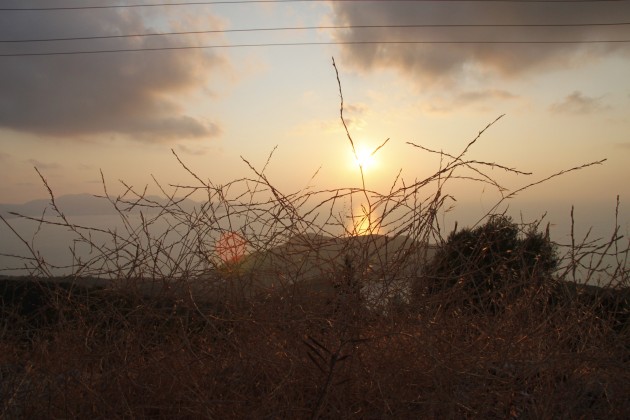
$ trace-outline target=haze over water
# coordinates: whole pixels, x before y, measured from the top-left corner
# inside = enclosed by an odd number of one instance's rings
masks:
[[[69,194],[103,194],[103,181],[111,196],[124,193],[129,187],[152,194],[173,193],[174,185],[190,185],[197,182],[178,160],[202,179],[221,186],[245,177],[257,178],[244,158],[284,195],[306,189],[366,188],[386,195],[397,176],[408,185],[438,172],[445,157],[415,147],[409,143],[456,156],[490,123],[505,113],[469,150],[466,158],[515,168],[530,175],[509,173],[496,168],[488,173],[510,192],[570,168],[607,159],[601,164],[568,173],[521,192],[495,209],[527,222],[546,216],[553,240],[569,243],[573,205],[578,240],[593,226],[592,237],[609,238],[614,230],[616,197],[620,196],[618,223],[624,236],[630,233],[627,186],[630,175],[630,6],[628,2],[307,2],[204,4],[155,7],[86,8],[103,2],[85,2],[73,9],[33,10],[37,5],[20,1],[6,1],[0,19],[0,204],[17,204],[49,196],[36,167],[57,197]],[[501,199],[501,192],[487,184],[464,178],[447,187],[453,209],[439,217],[445,234],[458,222],[459,227],[474,224]],[[344,115],[359,156],[391,139],[365,165],[363,181],[339,115],[339,88],[331,57],[335,59],[344,97]],[[59,255],[72,245],[66,231],[50,233],[43,230],[35,240],[42,250]],[[22,247],[2,225],[2,249],[11,254]],[[119,223],[106,217],[87,216],[85,224]],[[73,1],[46,2],[46,8],[76,7]],[[36,227],[13,221],[31,235]]]

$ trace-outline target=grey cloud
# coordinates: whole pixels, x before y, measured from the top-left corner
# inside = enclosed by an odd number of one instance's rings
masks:
[[[589,114],[605,110],[609,108],[607,105],[603,104],[601,97],[597,98],[590,97],[583,95],[580,91],[576,91],[565,97],[561,102],[551,105],[550,110],[555,113],[568,114]]]
[[[454,44],[412,44],[402,45],[370,44],[341,46],[345,62],[364,72],[380,68],[394,68],[421,86],[434,85],[452,85],[468,77],[491,76],[511,77],[544,69],[576,65],[609,54],[628,50],[623,44]],[[630,4],[624,2],[601,4],[578,3],[510,2],[333,2],[332,6],[334,23],[342,25],[469,24],[546,24],[598,22],[613,22],[630,12]],[[582,27],[556,28],[540,27],[466,28],[358,28],[332,32],[335,40],[346,42],[371,40],[386,41],[464,41],[581,40],[627,38],[625,29],[612,27]]]
[[[455,103],[465,105],[482,102],[490,100],[506,100],[515,99],[516,95],[504,90],[492,89],[486,90],[480,90],[463,92],[456,96]]]
[[[176,138],[195,138],[218,136],[221,130],[218,123],[197,118],[187,114],[181,102],[183,95],[204,90],[210,74],[228,63],[220,56],[204,50],[186,50],[182,51],[166,51],[32,57],[0,57],[0,127],[47,137],[61,137],[80,140],[82,136],[98,134],[114,134],[144,141],[166,141]],[[152,32],[139,12],[104,10],[78,16],[70,12],[61,14],[42,14],[0,15],[0,39],[26,39],[94,35],[98,34],[109,35]],[[102,40],[41,43],[12,43],[0,45],[0,54],[38,52],[177,46],[179,41],[164,36]],[[215,22],[208,18],[210,26]]]
[[[167,140],[177,140],[183,136],[188,138],[209,137],[214,137],[219,136],[222,132],[220,126],[214,123],[200,121],[188,116],[183,115],[178,117],[148,118],[131,121],[121,126],[124,132],[139,140],[146,141],[153,141],[156,134],[160,139]]]

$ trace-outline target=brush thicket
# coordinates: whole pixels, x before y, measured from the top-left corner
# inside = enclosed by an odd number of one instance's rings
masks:
[[[516,169],[466,158],[485,129],[456,156],[441,152],[442,167],[429,178],[406,185],[399,177],[385,195],[362,187],[282,194],[264,173],[246,161],[254,176],[218,186],[202,179],[177,158],[195,184],[162,189],[169,202],[158,203],[130,187],[123,196],[111,197],[104,186],[104,196],[118,212],[124,229],[118,231],[78,226],[62,214],[43,175],[42,180],[50,194],[53,217],[32,218],[35,224],[56,224],[75,233],[76,242],[91,252],[74,254],[72,265],[58,268],[41,257],[28,239],[23,241],[31,254],[17,259],[17,266],[31,270],[28,278],[2,280],[2,323],[0,333],[0,417],[11,418],[420,418],[451,417],[512,418],[627,418],[629,413],[630,354],[628,248],[617,231],[607,243],[573,240],[570,245],[552,244],[548,236],[531,234],[540,224],[519,224],[489,213],[469,234],[500,220],[503,228],[516,230],[518,242],[495,247],[496,231],[486,230],[486,246],[479,247],[479,239],[455,249],[436,219],[449,199],[448,186],[454,178],[483,183],[503,191],[501,203],[523,189],[507,192],[488,174],[493,168],[524,175]],[[372,222],[374,234],[357,236],[357,216],[344,210],[362,204],[361,216]],[[235,234],[247,242],[228,257],[217,241]],[[525,246],[525,237],[540,241],[534,249],[555,252],[549,262]],[[202,196],[206,204],[191,211],[183,208],[181,198]],[[603,282],[599,286],[582,284],[581,278]],[[162,232],[153,228],[161,222],[169,222]],[[594,162],[544,179],[598,163]],[[55,276],[61,269],[71,274]]]

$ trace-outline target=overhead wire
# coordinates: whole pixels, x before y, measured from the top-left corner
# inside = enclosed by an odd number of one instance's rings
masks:
[[[391,25],[336,25],[227,29],[107,35],[18,39],[0,39],[0,43],[35,43],[115,39],[146,37],[215,34],[307,30],[372,29],[469,28],[502,28],[537,27],[558,28],[581,27],[614,27],[629,26],[630,22],[581,22],[583,23],[479,24],[413,24]],[[18,52],[0,53],[0,57],[13,57],[100,54],[130,52],[208,49],[307,46],[312,45],[361,45],[384,44],[394,45],[425,44],[580,44],[629,43],[630,39],[568,40],[473,40],[387,40],[327,41],[229,44],[205,45],[188,45],[157,47],[124,48],[38,52]],[[0,11],[74,10],[141,7],[255,3],[292,3],[320,0],[236,0],[234,1],[204,1],[173,3],[153,3],[89,6],[30,8],[0,8]],[[441,0],[439,1],[469,2],[539,3],[543,2],[568,3],[627,2],[627,0]],[[436,0],[394,0],[412,2],[431,2]],[[335,0],[339,1],[359,1],[374,2],[379,0]]]
[[[75,55],[98,54],[132,52],[155,51],[191,50],[200,49],[250,48],[259,47],[278,47],[301,46],[344,45],[369,45],[373,44],[394,45],[449,44],[459,44],[463,45],[470,44],[510,44],[514,45],[523,44],[592,44],[615,43],[630,43],[630,39],[622,40],[597,40],[535,41],[423,41],[336,41],[281,43],[236,44],[226,44],[191,46],[152,47],[93,50],[79,51],[44,52],[24,53],[14,53],[0,54],[0,57],[54,56],[67,55]]]
[[[244,4],[269,3],[290,3],[327,2],[379,2],[386,1],[409,2],[466,2],[489,3],[596,3],[607,2],[611,3],[620,2],[627,2],[630,0],[235,0],[231,1],[213,0],[201,1],[174,3],[144,3],[109,5],[79,6],[56,6],[29,8],[22,8],[8,7],[0,8],[0,11],[46,11],[69,10],[83,10],[104,9],[127,8],[158,7],[192,6],[209,5]]]
[[[569,27],[602,27],[629,26],[630,22],[612,22],[610,23],[586,23],[564,24],[414,24],[392,25],[341,25],[319,26],[283,27],[257,28],[227,29],[188,31],[111,35],[69,37],[47,38],[17,39],[0,39],[0,43],[56,42],[63,41],[91,40],[106,39],[119,39],[139,37],[191,35],[237,33],[248,32],[283,31],[306,30],[327,30],[350,29],[397,29],[446,28],[503,28],[536,27],[564,28]]]

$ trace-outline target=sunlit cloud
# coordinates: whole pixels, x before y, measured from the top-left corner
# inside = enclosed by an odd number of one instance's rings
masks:
[[[437,114],[445,114],[461,110],[463,108],[474,111],[485,111],[489,109],[496,109],[497,102],[503,101],[514,100],[520,97],[508,91],[495,89],[488,89],[486,90],[477,90],[460,92],[450,96],[434,97],[427,103],[422,106],[423,110],[428,113]]]
[[[20,182],[16,183],[16,186],[21,187],[31,187],[35,185],[39,186],[40,185],[32,182],[24,181],[25,182]]]
[[[209,149],[204,147],[193,147],[182,144],[177,145],[178,152],[179,151],[186,154],[198,156],[207,154]]]
[[[368,107],[364,104],[359,103],[357,104],[349,104],[344,106],[344,120],[349,129],[361,130],[367,124],[364,118],[368,111]]]
[[[367,105],[362,103],[345,104],[343,112],[344,120],[351,133],[363,130],[367,124],[366,118],[369,113],[369,109]],[[319,119],[307,121],[296,126],[292,131],[296,134],[300,134],[316,132],[325,133],[336,133],[343,130],[343,126],[339,117],[329,119]]]
[[[136,52],[63,56],[23,57],[3,57],[0,66],[0,127],[20,132],[36,134],[42,138],[60,138],[81,141],[87,136],[110,135],[148,142],[162,142],[174,139],[193,139],[217,137],[221,134],[220,123],[189,115],[186,109],[189,97],[207,88],[210,78],[230,64],[227,58],[215,52],[203,50]],[[79,19],[73,13],[28,15],[29,21],[15,15],[0,15],[0,34],[2,39],[22,39],[98,35],[111,35],[156,32],[141,12],[104,10],[97,13],[86,14]],[[30,44],[6,44],[2,46],[2,53],[68,51],[131,48],[172,47],[180,45],[183,41],[165,37],[148,37]],[[211,17],[206,17],[206,26],[217,26]],[[193,43],[195,38],[186,38],[185,44]]]
[[[62,167],[57,163],[45,162],[36,159],[29,159],[27,162],[35,167],[39,169],[58,169]]]
[[[586,96],[579,91],[575,91],[566,97],[561,101],[551,105],[550,110],[555,113],[566,114],[577,114],[579,115],[590,114],[610,109],[608,105],[604,104],[602,97],[592,97]]]
[[[315,120],[313,119],[296,125],[293,129],[291,134],[297,135],[310,134],[314,132],[323,133],[333,133],[338,132],[342,129],[341,124],[339,119],[326,119],[328,120],[319,119]]]
[[[425,41],[453,42],[446,44],[359,44],[341,46],[345,64],[361,71],[370,71],[380,69],[394,69],[422,88],[452,86],[471,79],[491,81],[497,77],[507,78],[549,70],[590,64],[597,59],[611,54],[628,53],[624,44],[464,44],[459,41],[533,41],[613,39],[626,36],[621,29],[614,27],[513,27],[391,28],[357,28],[331,32],[336,41],[351,42],[371,40],[386,41]],[[605,8],[596,4],[584,3],[567,5],[555,2],[371,2],[333,2],[332,7],[332,21],[339,25],[486,24],[523,24],[603,22],[617,21],[619,16],[628,14],[630,5],[623,1]]]
[[[464,104],[475,103],[483,101],[492,100],[503,100],[512,99],[516,98],[516,95],[504,90],[489,89],[491,90],[486,90],[468,91],[457,95],[457,102]]]

